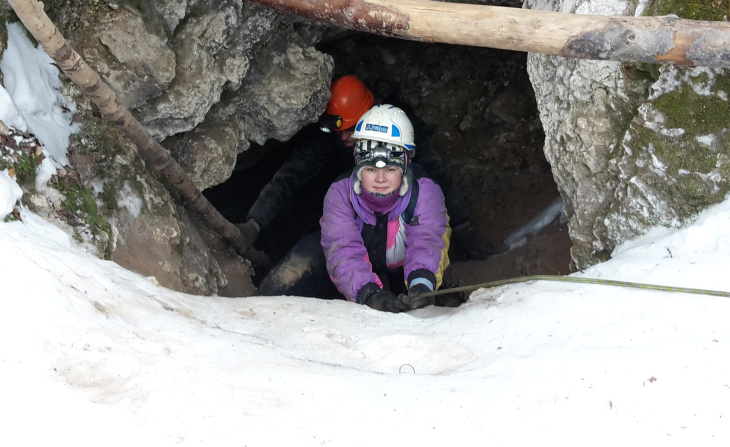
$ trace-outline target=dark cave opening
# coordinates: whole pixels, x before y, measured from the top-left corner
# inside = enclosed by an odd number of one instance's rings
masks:
[[[328,188],[337,177],[352,167],[341,163],[333,162],[323,168],[321,172],[298,189],[290,199],[284,203],[270,224],[262,228],[254,247],[265,252],[276,264],[301,238],[318,230],[323,204],[323,200]],[[236,170],[228,181],[205,190],[204,194],[219,211],[229,220],[234,223],[244,223],[249,210],[258,197],[259,193],[285,161],[299,145],[312,132],[321,132],[316,125],[308,125],[288,141],[283,143],[271,140],[263,146],[252,144],[251,150],[258,151],[262,154],[261,158],[252,165]]]
[[[334,78],[353,73],[370,86],[397,91],[402,99],[414,108],[416,115],[433,128],[435,148],[450,167],[471,210],[473,223],[488,242],[499,247],[508,236],[559,198],[558,190],[543,152],[544,137],[531,84],[526,69],[527,54],[494,49],[416,42],[357,33],[349,34],[319,45],[319,50],[332,56],[335,62]],[[564,274],[569,272],[570,244],[565,223],[556,221],[515,251],[493,257],[486,261],[456,262],[464,259],[461,253],[451,251],[454,274],[446,276],[450,285],[480,282],[530,274]],[[228,181],[204,191],[205,195],[224,216],[234,223],[242,223],[261,190],[287,158],[311,132],[319,132],[315,125],[309,125],[287,142],[270,140],[263,146],[254,145],[239,157],[239,167]],[[255,245],[277,262],[303,237],[319,229],[323,198],[330,184],[351,166],[332,163],[298,190],[281,208],[272,222],[263,228]],[[261,279],[258,274],[253,283],[257,285]]]

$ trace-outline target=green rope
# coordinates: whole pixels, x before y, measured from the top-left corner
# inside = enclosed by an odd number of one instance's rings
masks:
[[[490,288],[508,284],[519,283],[538,280],[547,281],[564,282],[588,284],[613,286],[651,290],[715,296],[726,297],[730,297],[730,292],[708,290],[666,286],[610,280],[550,275],[536,275],[534,276],[520,277],[490,282],[469,286],[464,286],[440,290],[420,295],[422,297],[435,296],[443,294],[475,290],[479,288]]]

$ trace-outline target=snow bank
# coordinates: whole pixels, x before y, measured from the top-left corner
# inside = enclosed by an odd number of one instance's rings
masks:
[[[50,156],[61,166],[69,164],[66,154],[70,135],[78,131],[80,126],[72,122],[72,114],[76,109],[75,103],[58,92],[62,86],[59,76],[59,72],[52,60],[42,49],[33,47],[20,24],[7,24],[8,36],[8,45],[0,61],[0,65],[4,78],[4,86],[16,108],[27,124],[28,130],[37,136]],[[0,91],[0,113],[12,107]]]
[[[6,216],[12,212],[15,204],[22,196],[22,191],[13,178],[10,177],[7,170],[0,171],[0,221],[2,221]]]
[[[77,250],[68,236],[24,210],[22,222],[0,224],[0,276],[4,285],[0,307],[0,391],[0,419],[7,425],[0,437],[10,445],[50,443],[73,438],[75,445],[128,445],[132,442],[159,445],[426,445],[525,445],[553,439],[564,445],[727,445],[729,441],[730,390],[727,378],[730,361],[730,299],[580,284],[540,283],[514,285],[489,290],[458,308],[427,308],[396,316],[351,303],[291,297],[209,298],[186,295],[158,287],[145,278]],[[614,259],[584,272],[585,276],[730,291],[730,234],[730,201],[706,211],[692,227],[676,230],[660,229],[618,250]]]

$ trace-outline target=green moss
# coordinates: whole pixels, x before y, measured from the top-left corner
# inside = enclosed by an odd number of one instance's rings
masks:
[[[1,7],[0,9],[0,55],[2,55],[7,47],[7,43],[8,35],[6,25],[8,20],[6,11],[5,13]],[[2,76],[1,72],[0,76]]]
[[[103,193],[104,203],[106,208],[112,210],[117,209],[118,207],[115,190],[110,183],[104,184]]]
[[[707,72],[703,72],[696,76],[693,80],[694,82],[698,84],[702,84],[706,83],[710,80],[709,76]]]
[[[629,62],[623,62],[622,67],[628,79],[639,82],[649,82],[652,84],[658,80],[660,76],[660,65],[656,64],[639,63]]]
[[[188,245],[183,242],[181,238],[180,241],[172,245],[173,251],[176,254],[180,257],[184,257],[184,253],[187,246]]]
[[[630,99],[629,101],[614,101],[612,105],[613,113],[608,114],[609,119],[615,132],[615,146],[609,155],[612,158],[618,155],[624,137],[637,113],[639,106],[645,102],[649,95],[651,86],[659,79],[660,72],[659,70],[660,66],[655,64],[649,64],[626,62],[621,65],[626,79],[625,86],[626,92]]]
[[[730,97],[730,76],[723,76],[725,77],[720,77],[716,80],[715,84],[715,88],[717,92],[722,91],[726,94],[729,99]]]
[[[93,234],[96,235],[102,233],[111,234],[111,226],[100,214],[95,200],[92,191],[72,178],[59,178],[57,187],[64,195],[63,209],[69,213],[69,220],[76,218],[88,224]]]
[[[90,111],[82,112],[82,124],[81,132],[73,138],[79,140],[83,139],[86,143],[78,146],[76,152],[79,156],[94,160],[94,171],[97,177],[103,179],[104,183],[102,194],[104,205],[102,212],[106,210],[112,211],[118,209],[116,194],[127,181],[142,197],[143,188],[136,173],[145,171],[140,159],[136,158],[129,164],[119,162],[119,157],[126,159],[128,154],[131,149],[131,145],[125,145],[119,131],[112,125]],[[77,100],[80,104],[88,99],[77,96]],[[86,106],[80,110],[89,110]]]
[[[687,86],[663,95],[655,103],[655,107],[664,114],[667,119],[666,126],[690,129],[694,134],[701,135],[715,132],[728,126],[730,122],[730,106],[728,102],[715,96],[700,96]]]
[[[714,191],[714,186],[705,182],[697,173],[718,172],[718,155],[716,151],[697,141],[695,136],[714,135],[720,140],[718,146],[728,151],[730,147],[730,133],[726,130],[730,125],[730,104],[716,95],[706,96],[697,95],[691,87],[686,85],[681,88],[663,95],[654,102],[654,107],[664,114],[666,121],[663,125],[668,128],[681,128],[687,130],[687,136],[672,138],[650,131],[645,131],[644,140],[650,141],[656,149],[657,156],[669,167],[669,174],[678,180],[677,184],[670,187],[674,190],[665,192],[669,196],[678,198],[676,206],[683,209],[682,214],[688,216],[715,202],[730,189],[727,181],[730,169],[726,163],[720,163],[719,173],[722,179],[719,186],[722,191]],[[713,92],[730,91],[730,77],[718,77],[713,88]],[[691,81],[706,84],[709,80],[708,75],[703,73]],[[679,167],[693,173],[688,175],[681,175],[677,172]],[[666,189],[662,183],[653,186]]]
[[[0,159],[0,170],[13,169],[17,178],[17,182],[28,190],[34,190],[36,173],[36,168],[40,161],[31,153],[23,151],[17,151],[10,155],[6,155]]]
[[[73,230],[73,234],[72,236],[75,241],[80,244],[83,243],[83,239],[81,236],[81,235],[75,227]]]
[[[725,16],[730,14],[730,0],[661,0],[656,2],[652,8],[648,8],[647,15],[664,16],[662,15],[675,14],[682,18],[695,20],[714,21],[723,21]]]
[[[611,255],[609,251],[607,250],[603,250],[596,252],[594,255],[595,258],[599,260],[599,262],[605,262],[610,260],[611,259]]]
[[[653,102],[653,106],[665,116],[663,126],[668,129],[675,128],[685,129],[686,133],[674,138],[641,126],[635,126],[631,128],[632,141],[631,145],[635,153],[652,146],[659,161],[667,167],[667,176],[677,181],[671,181],[664,176],[645,171],[641,176],[643,181],[682,219],[689,219],[708,206],[721,200],[730,190],[730,166],[726,160],[730,155],[730,131],[727,130],[730,122],[730,108],[728,102],[715,95],[707,96],[698,95],[690,86],[685,85],[681,88],[663,95]],[[715,135],[718,140],[713,149],[697,141],[696,136]],[[719,78],[712,90],[725,89],[728,83],[728,78]],[[721,180],[714,182],[702,176],[712,173],[718,174]],[[691,82],[707,83],[710,78],[699,76]],[[669,222],[646,222],[647,225],[664,224]],[[679,174],[680,169],[690,172]],[[717,152],[718,147],[726,152]]]
[[[17,163],[15,168],[18,181],[21,185],[25,186],[29,189],[34,188],[36,173],[36,167],[38,166],[39,162],[35,155],[27,152],[22,152]]]

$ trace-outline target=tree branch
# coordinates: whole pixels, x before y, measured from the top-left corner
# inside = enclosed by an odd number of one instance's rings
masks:
[[[8,0],[18,17],[47,53],[64,72],[99,108],[102,115],[120,129],[137,146],[139,153],[154,169],[163,174],[172,186],[194,210],[198,212],[208,226],[224,238],[236,249],[238,253],[256,265],[269,268],[272,264],[266,255],[251,248],[245,249],[245,240],[238,229],[221,215],[201,193],[182,168],[170,155],[149,133],[145,127],[134,118],[128,110],[117,102],[116,95],[68,44],[44,11],[42,3],[35,0]]]

